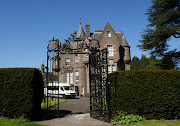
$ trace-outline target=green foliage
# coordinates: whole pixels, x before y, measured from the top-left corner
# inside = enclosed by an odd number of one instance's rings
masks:
[[[169,71],[161,70],[132,70],[128,71],[124,71],[116,72],[109,74],[110,88],[110,110],[112,115],[118,111],[126,111],[127,113],[131,113],[137,115],[143,116],[147,119],[179,119],[180,117],[180,110],[179,106],[180,104],[180,71],[172,71],[174,70]]]
[[[131,122],[136,122],[144,120],[143,119],[143,117],[138,115],[128,114],[125,112],[120,112],[122,111],[118,112],[117,116],[113,119],[111,120],[110,124],[113,125],[119,125],[117,124],[126,125],[133,123]]]
[[[160,60],[160,61],[158,65],[162,68],[161,69],[167,70],[178,69],[176,61],[173,61],[172,57],[166,56],[164,57]]]
[[[146,69],[153,70],[161,70],[159,69],[165,70],[163,69],[159,66],[158,67],[158,63],[159,61],[154,57],[156,56],[152,55],[148,58],[149,63],[146,67],[148,68]]]
[[[180,4],[179,0],[154,0],[153,3],[153,5],[151,6],[146,14],[148,15],[148,20],[150,23],[147,27],[147,31],[146,29],[144,34],[143,32],[141,43],[143,44],[139,46],[143,49],[149,50],[153,50],[156,53],[160,53],[160,54],[167,50],[168,44],[167,46],[166,42],[171,36],[178,37],[180,36],[179,33],[180,26],[179,23],[180,11],[179,13],[180,8]]]
[[[31,119],[36,119],[39,115],[41,108],[41,103],[43,96],[43,84],[42,77],[39,71],[39,70],[32,68],[4,68],[0,70],[0,115],[2,115],[9,118],[17,118],[21,117],[22,114],[26,115],[26,118]]]
[[[142,55],[141,59],[140,60],[140,64],[139,64],[141,67],[141,69],[146,69],[146,67],[149,63],[148,57],[147,59],[145,55]]]
[[[48,100],[48,107],[54,106],[54,105],[58,104],[58,100]],[[46,102],[42,102],[41,105],[41,109],[46,109],[47,107],[47,102],[45,101]],[[64,103],[62,102],[70,101],[68,100],[59,100],[59,104]]]
[[[22,116],[14,120],[15,121],[19,123],[24,123],[29,122],[29,120],[25,118],[25,117],[24,113]]]
[[[140,66],[140,61],[138,57],[134,56],[131,61],[130,65],[131,69],[141,69]]]
[[[0,126],[42,126],[42,125],[30,122],[22,116],[23,117],[21,117],[17,119],[9,119],[4,117],[0,117]]]
[[[163,120],[145,120],[147,121],[142,121],[130,124],[129,126],[180,126],[180,121],[178,120],[174,121],[170,120],[161,121]]]
[[[153,55],[152,55],[148,58],[144,55],[143,54],[141,58],[140,61],[138,57],[133,57],[132,62],[131,60],[130,66],[132,70],[137,69],[142,69],[146,70],[144,69],[155,70],[175,70],[173,69],[177,70],[176,69],[178,70],[179,69],[177,65],[178,65],[178,63],[174,61],[173,60],[171,57],[166,57],[168,56],[161,58],[163,59],[157,60],[156,57]]]
[[[169,46],[167,42],[169,41],[171,37],[178,38],[180,38],[180,19],[179,21],[180,15],[180,4],[179,0],[153,0],[153,3],[151,7],[149,8],[147,13],[148,17],[149,24],[142,34],[142,40],[138,41],[142,44],[138,45],[140,48],[141,49],[148,51],[147,50],[151,52],[151,54],[156,54],[154,55],[162,57],[161,56],[165,57],[167,56],[173,58],[173,60],[176,60],[180,58],[180,51],[173,50],[173,53],[172,51],[168,51],[168,48]]]
[[[115,115],[112,115],[112,120],[117,121],[121,120],[123,116],[126,116],[127,114],[127,112],[119,111],[115,112],[117,113],[112,113]]]
[[[155,56],[152,55],[148,58],[144,55],[143,54],[141,58],[140,61],[138,57],[133,57],[132,62],[131,60],[130,66],[132,70],[135,69],[145,69],[156,70],[160,70],[161,68],[159,65],[160,60],[159,62],[155,57]]]

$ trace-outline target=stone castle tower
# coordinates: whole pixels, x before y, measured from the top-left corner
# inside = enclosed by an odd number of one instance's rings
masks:
[[[130,70],[130,60],[131,62],[130,53],[130,47],[126,40],[122,31],[120,32],[115,32],[109,23],[108,21],[104,29],[105,30],[97,30],[94,32],[90,32],[90,25],[88,24],[86,25],[85,30],[87,32],[84,32],[81,21],[78,29],[77,32],[73,32],[71,33],[72,39],[72,43],[68,42],[67,40],[65,44],[71,48],[76,49],[80,49],[76,51],[84,52],[88,52],[89,50],[82,48],[77,47],[86,43],[92,47],[95,47],[99,45],[100,45],[100,49],[102,49],[107,48],[108,52],[108,73],[114,72],[115,71],[126,70]],[[67,50],[60,50],[59,54],[60,58],[59,64],[56,64],[60,66],[59,78],[59,82],[62,83],[69,83],[75,89],[76,93],[76,95],[88,96],[89,94],[89,72],[88,63],[89,58],[88,53],[86,55],[85,53],[81,54],[80,53],[76,54],[73,54],[63,53]],[[54,66],[55,66],[55,61],[54,63],[53,67]]]

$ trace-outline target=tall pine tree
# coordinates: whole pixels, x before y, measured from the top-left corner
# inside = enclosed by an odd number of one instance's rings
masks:
[[[139,63],[140,69],[148,69],[146,68],[149,63],[148,57],[147,59],[146,56],[142,54],[140,61],[140,65]]]
[[[158,60],[154,57],[156,56],[151,55],[148,59],[145,55],[142,55],[140,60],[138,57],[134,56],[132,59],[131,64],[130,62],[131,69],[143,69],[156,70],[166,69],[169,68],[167,69],[171,68],[170,69],[173,67],[168,67],[164,65],[162,66],[161,67],[162,63],[161,65],[162,61],[160,60]]]
[[[150,24],[148,25],[146,30],[142,33],[142,40],[140,40],[140,42],[141,44],[137,46],[141,49],[148,51],[149,50],[151,54],[155,54],[154,55],[162,58],[163,60],[163,62],[169,62],[169,58],[173,60],[178,62],[179,59],[180,61],[180,50],[177,50],[176,48],[173,50],[169,50],[167,41],[168,42],[169,41],[171,37],[178,38],[180,38],[180,0],[153,0],[153,3],[151,7],[149,8],[147,13],[146,13],[148,16],[148,20]]]
[[[131,61],[130,65],[131,69],[140,69],[139,64],[140,66],[140,61],[138,57],[134,56]]]
[[[151,55],[148,60],[149,62],[149,63],[146,67],[146,69],[156,70],[160,70],[160,66],[159,68],[158,63],[159,62],[155,57],[154,55]]]

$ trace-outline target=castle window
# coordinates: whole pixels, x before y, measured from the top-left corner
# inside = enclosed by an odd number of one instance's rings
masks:
[[[69,83],[69,72],[66,72],[66,83]]]
[[[115,70],[115,65],[112,65],[112,72],[116,71]]]
[[[79,81],[79,72],[77,71],[75,71],[75,80],[78,81]]]
[[[70,58],[66,58],[66,66],[70,66]]]
[[[107,45],[108,56],[113,56],[113,46],[111,45]]]
[[[109,31],[107,31],[107,37],[111,37],[111,32]]]
[[[108,65],[108,74],[111,73],[111,67],[112,66]]]
[[[73,83],[73,72],[70,72],[70,83]]]
[[[75,54],[75,62],[78,62],[78,54]]]
[[[66,72],[66,83],[73,83],[73,72]]]

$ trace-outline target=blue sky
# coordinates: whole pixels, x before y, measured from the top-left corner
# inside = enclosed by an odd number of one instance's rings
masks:
[[[126,39],[131,47],[131,58],[134,56],[141,57],[142,53],[146,55],[149,54],[140,50],[136,46],[141,38],[140,33],[145,29],[147,24],[148,24],[147,17],[145,14],[147,9],[151,6],[151,0],[90,0],[25,0],[0,0],[0,68],[9,67],[31,67],[40,68],[42,62],[46,63],[46,54],[48,42],[53,36],[58,39],[63,43],[65,38],[66,39],[69,37],[72,30],[77,30],[80,22],[80,16],[82,20],[82,25],[85,30],[85,24],[90,24],[90,31],[93,32],[96,30],[103,30],[107,22],[109,22],[115,31],[118,32],[123,31]]]

